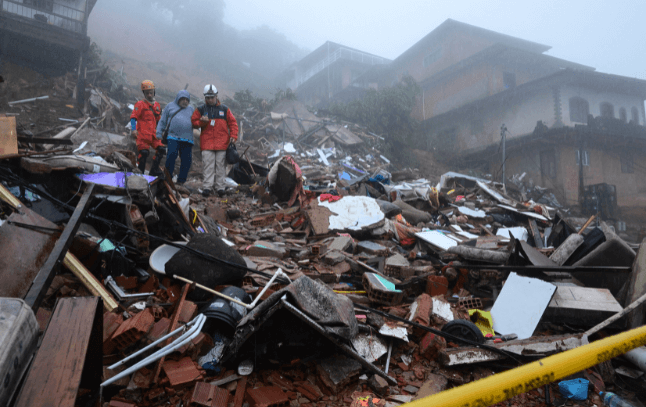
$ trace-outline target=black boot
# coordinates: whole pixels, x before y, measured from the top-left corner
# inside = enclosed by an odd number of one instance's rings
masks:
[[[166,149],[162,145],[162,147],[157,148],[156,153],[154,157],[151,169],[149,175],[154,176],[158,176],[162,174],[160,167],[161,162],[165,154]]]
[[[145,149],[146,150],[140,150],[137,158],[138,162],[138,167],[142,174],[146,172],[145,171],[147,159],[149,155],[149,150]]]

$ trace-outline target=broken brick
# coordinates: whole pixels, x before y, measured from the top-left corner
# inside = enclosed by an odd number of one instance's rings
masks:
[[[138,284],[138,280],[137,277],[116,276],[118,277],[114,277],[115,282],[122,288],[125,290],[130,290],[136,288]]]
[[[443,276],[432,276],[434,275],[428,277],[426,289],[426,293],[432,297],[443,295],[447,294],[448,290],[448,279]]]
[[[163,369],[169,380],[171,386],[173,387],[190,383],[200,378],[202,374],[198,369],[195,363],[189,357],[185,357],[178,361],[168,360],[164,362]]]
[[[194,318],[197,313],[197,305],[189,300],[185,300],[183,303],[181,311],[180,310],[178,321],[184,323],[188,323]]]
[[[432,298],[427,294],[421,294],[415,301],[411,307],[412,316],[411,320],[416,323],[425,326],[430,326],[431,314],[433,303]],[[414,335],[420,337],[426,332],[420,328],[414,327],[413,330]]]
[[[446,340],[442,337],[431,332],[428,332],[422,339],[419,346],[419,350],[420,354],[430,360],[436,359],[438,355],[441,350],[447,347]]]
[[[184,406],[191,407],[228,407],[229,392],[215,385],[203,382],[198,382],[193,389],[187,393],[184,402]]]
[[[154,318],[149,309],[146,309],[124,322],[119,327],[114,333],[111,339],[118,349],[123,349],[139,341],[150,330],[154,323]]]
[[[116,347],[115,343],[110,339],[114,333],[119,327],[123,322],[123,315],[111,312],[106,312],[103,316],[103,354],[106,355],[112,354]]]
[[[165,335],[169,332],[170,325],[171,323],[170,319],[166,318],[162,318],[157,322],[155,323],[150,331],[147,336],[148,339],[151,343],[156,341]],[[158,346],[162,346],[161,342]]]
[[[305,397],[311,401],[315,401],[319,399],[320,397],[316,393],[311,391],[307,388],[303,386],[297,386],[296,389],[301,395]]]
[[[267,226],[271,225],[276,218],[276,214],[272,213],[268,214],[256,217],[251,221],[251,225],[256,227],[260,227]]]
[[[242,407],[244,400],[245,395],[246,393],[247,381],[247,377],[243,376],[238,383],[238,384],[234,398],[233,407]]]
[[[267,386],[254,389],[247,389],[246,394],[246,401],[253,407],[287,407],[290,403],[288,398],[284,392],[277,386]]]
[[[276,371],[272,371],[272,373],[267,377],[267,381],[288,391],[294,391],[294,386],[291,381],[286,378],[279,373],[281,372]]]

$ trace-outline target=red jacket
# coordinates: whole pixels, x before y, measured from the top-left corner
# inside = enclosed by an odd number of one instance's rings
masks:
[[[144,100],[140,100],[135,104],[131,115],[131,119],[133,118],[137,120],[137,130],[141,138],[146,140],[150,139],[153,140],[156,136],[156,127],[161,115],[162,110],[160,104],[156,101],[151,107],[151,104]]]
[[[238,129],[238,125],[236,119],[227,107],[219,102],[215,105],[211,106],[205,104],[198,107],[194,112],[192,116],[192,123],[194,128],[201,128],[200,144],[201,150],[226,150],[229,144],[230,137],[237,141]],[[206,114],[209,118],[209,122],[204,123],[199,119]]]

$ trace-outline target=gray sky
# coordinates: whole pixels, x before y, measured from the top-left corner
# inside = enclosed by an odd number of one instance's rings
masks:
[[[448,18],[554,47],[546,54],[591,66],[602,72],[646,79],[646,0],[559,0],[544,0],[529,2],[514,0],[467,1],[461,0],[405,0],[398,2],[378,0],[282,0],[278,1],[256,0],[226,0],[224,22],[241,30],[253,28],[265,24],[282,33],[297,45],[312,50],[329,40],[391,59],[395,58]]]

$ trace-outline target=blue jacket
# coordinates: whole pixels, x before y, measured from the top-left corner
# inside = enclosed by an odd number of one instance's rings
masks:
[[[191,119],[194,109],[191,105],[183,109],[178,104],[179,100],[184,97],[190,100],[190,96],[189,92],[185,90],[178,91],[178,93],[174,102],[169,103],[164,109],[160,120],[157,126],[156,135],[158,139],[162,139],[162,134],[170,120],[168,139],[187,142],[193,144],[193,127]]]

